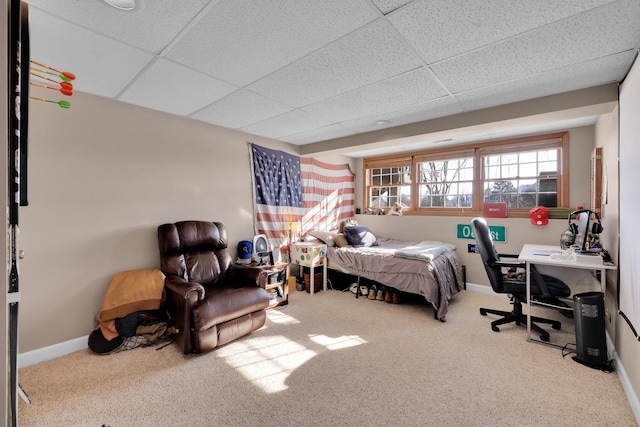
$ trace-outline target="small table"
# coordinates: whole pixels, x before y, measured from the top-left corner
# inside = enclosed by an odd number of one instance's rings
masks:
[[[315,274],[314,270],[316,266],[323,266],[323,290],[327,291],[327,267],[326,256],[327,248],[326,244],[321,243],[301,242],[296,242],[291,244],[290,249],[291,258],[290,262],[297,265],[310,268],[310,294],[314,294],[315,286],[314,287]]]
[[[258,265],[257,263],[241,264],[234,264],[235,268],[249,268],[262,270],[268,273],[259,277],[260,285],[262,287],[268,292],[274,289],[277,294],[275,299],[270,299],[268,308],[272,308],[278,306],[288,304],[288,286],[287,282],[289,275],[289,264],[285,262],[281,262],[274,265]]]

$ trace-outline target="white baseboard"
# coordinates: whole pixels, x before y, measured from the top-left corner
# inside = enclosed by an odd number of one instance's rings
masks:
[[[71,340],[35,350],[19,354],[18,359],[18,368],[22,368],[69,354],[76,351],[83,350],[88,348],[88,335]]]
[[[495,293],[491,287],[467,282],[466,284],[466,288],[467,290],[481,293],[507,297],[507,294],[499,294]]]
[[[640,425],[640,402],[635,392],[627,374],[620,360],[608,333],[606,333],[606,338],[608,350],[611,355],[618,375],[632,410],[639,425]]]

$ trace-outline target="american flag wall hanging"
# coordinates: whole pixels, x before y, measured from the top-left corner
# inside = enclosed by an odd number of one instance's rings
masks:
[[[286,246],[288,243],[289,223],[299,223],[299,235],[303,236],[311,230],[336,231],[341,220],[354,216],[355,187],[355,178],[348,165],[333,165],[309,158],[293,155],[283,151],[266,148],[250,143],[251,164],[253,171],[253,181],[255,224],[255,234],[265,234],[273,248]]]

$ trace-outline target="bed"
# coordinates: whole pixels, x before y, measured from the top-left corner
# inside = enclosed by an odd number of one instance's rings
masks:
[[[327,247],[327,256],[330,268],[338,268],[346,273],[372,280],[401,291],[422,296],[434,307],[434,318],[444,322],[449,304],[453,296],[462,290],[464,285],[464,273],[455,246],[447,243],[426,241],[420,242],[411,242],[379,237],[375,239],[378,245],[362,246],[345,245],[340,247],[335,245]]]

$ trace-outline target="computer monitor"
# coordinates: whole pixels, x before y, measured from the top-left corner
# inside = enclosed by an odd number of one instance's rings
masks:
[[[589,227],[591,211],[586,210],[581,212],[578,219],[577,232],[575,238],[574,245],[578,251],[586,251],[587,249],[586,245],[588,241]]]

